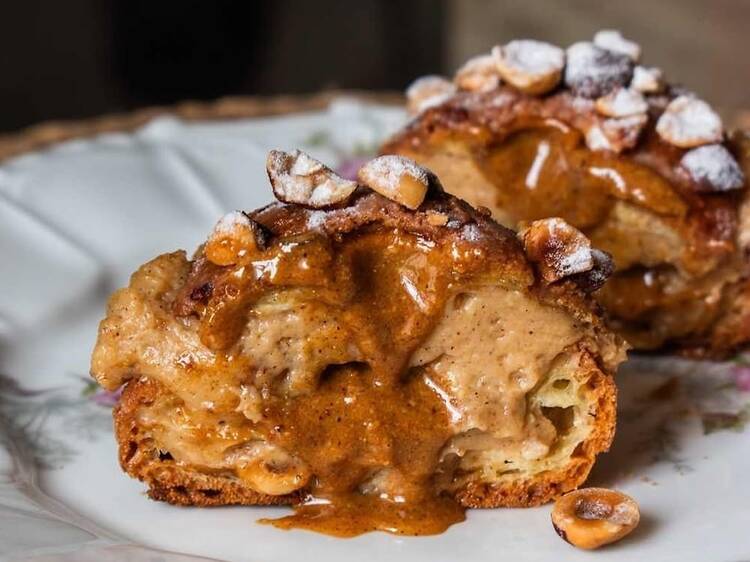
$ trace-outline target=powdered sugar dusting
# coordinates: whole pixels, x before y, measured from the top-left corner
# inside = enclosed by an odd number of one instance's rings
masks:
[[[482,237],[482,233],[478,225],[474,223],[470,223],[463,226],[461,233],[461,237],[465,240],[471,242],[476,242],[480,241]]]
[[[407,104],[407,108],[410,113],[417,114],[431,107],[441,104],[455,94],[457,90],[456,85],[452,82],[441,76],[435,75],[428,75],[417,79],[406,89]]]
[[[608,118],[597,124],[591,126],[586,132],[586,142],[588,147],[593,150],[610,150],[619,153],[626,149],[634,147],[636,145],[641,132],[648,121],[648,114],[637,114],[626,117],[616,118]]]
[[[567,62],[565,73],[565,84],[577,95],[589,98],[597,98],[607,94],[615,88],[627,84],[632,76],[633,64],[631,58],[625,55],[601,48],[589,42],[577,42],[566,50]]]
[[[212,232],[211,237],[231,235],[238,228],[251,226],[250,219],[243,213],[239,211],[234,211],[224,215],[215,225]]]
[[[501,80],[494,55],[486,54],[473,57],[466,62],[456,73],[454,79],[454,83],[461,89],[469,91],[483,92],[487,92],[496,88],[501,84]]]
[[[412,209],[416,209],[424,199],[430,180],[430,172],[412,160],[399,155],[385,155],[374,159],[363,166],[359,171],[358,176],[360,181],[382,195]]]
[[[217,265],[224,266],[237,263],[238,260],[257,250],[264,248],[267,241],[267,237],[263,227],[249,218],[246,214],[238,211],[225,214],[216,224],[207,239],[204,249],[204,255],[208,260]]]
[[[558,82],[565,63],[565,54],[563,50],[551,44],[533,40],[514,40],[503,46],[497,46],[493,48],[492,53],[496,60],[498,70],[502,78],[519,89],[534,94],[541,94],[554,88]]]
[[[429,175],[427,171],[412,160],[398,155],[386,155],[376,158],[363,166],[360,171],[360,179],[365,174],[368,176],[377,176],[379,179],[378,183],[383,184],[389,189],[398,189],[402,176],[407,175],[427,186],[429,181]]]
[[[603,123],[603,130],[614,150],[618,152],[635,146],[642,131],[648,121],[648,115],[644,114],[637,114],[626,117],[618,118],[608,118]]]
[[[353,192],[357,186],[356,182],[343,179],[326,166],[301,151],[297,150],[290,153],[274,150],[269,153],[267,160],[267,171],[276,199],[286,203],[294,203],[315,208],[325,207],[344,202]]]
[[[505,89],[499,89],[491,93],[483,96],[466,96],[460,99],[460,107],[470,110],[481,110],[487,107],[492,107],[496,108],[505,107],[511,104],[517,100],[517,94]]]
[[[322,171],[324,169],[324,165],[320,162],[314,159],[307,154],[296,149],[293,153],[295,157],[289,172],[291,175],[308,176],[314,173]]]
[[[742,170],[730,152],[720,144],[711,144],[692,149],[682,156],[681,165],[696,183],[699,190],[716,191],[729,191],[743,187],[745,180]]]
[[[626,117],[637,114],[645,113],[648,109],[648,105],[642,94],[635,90],[628,88],[619,87],[608,94],[596,100],[596,108],[599,113],[611,117]]]
[[[340,207],[323,210],[312,210],[308,211],[306,223],[307,228],[311,230],[324,230],[327,225],[334,225],[339,221],[356,220],[360,212],[355,205],[350,207]]]
[[[333,202],[339,200],[339,195],[342,189],[342,182],[332,178],[326,178],[323,182],[319,184],[313,189],[308,202],[309,205],[315,207],[323,207],[327,206]],[[356,183],[350,192],[356,188]],[[347,182],[351,184],[355,182]]]
[[[682,95],[671,101],[657,122],[656,130],[663,139],[670,143],[683,148],[690,148],[702,145],[721,141],[723,134],[723,126],[720,118],[706,102],[692,96]]]
[[[595,109],[595,101],[587,98],[579,97],[573,97],[571,101],[572,107],[577,111],[581,113],[586,113],[590,112]]]
[[[589,149],[598,151],[599,150],[611,150],[612,147],[608,139],[599,125],[594,125],[587,130],[585,137],[586,143]]]
[[[306,223],[308,228],[312,230],[316,230],[321,228],[325,224],[327,215],[325,211],[316,210],[309,212]]]
[[[664,81],[661,69],[654,67],[646,67],[638,65],[634,68],[632,80],[631,79],[630,88],[643,93],[658,93],[662,91],[664,87]]]
[[[601,30],[595,34],[593,42],[596,46],[607,50],[626,55],[634,61],[638,61],[641,55],[641,48],[638,44],[623,37],[619,31],[615,30]]]
[[[519,70],[534,74],[558,70],[562,69],[565,58],[563,50],[551,44],[534,40],[515,40],[510,42],[503,47],[495,48],[505,62]]]
[[[724,132],[720,117],[709,105],[686,90],[673,86],[668,89],[661,69],[636,64],[641,56],[641,45],[624,37],[619,30],[605,29],[597,32],[592,41],[577,42],[564,50],[548,43],[534,40],[516,40],[494,47],[491,53],[472,57],[455,73],[454,84],[439,76],[426,76],[415,81],[408,89],[409,107],[412,113],[420,112],[455,96],[457,87],[464,91],[485,93],[481,96],[461,95],[455,98],[454,106],[479,113],[518,102],[518,95],[509,88],[500,86],[506,84],[526,94],[540,96],[556,90],[562,75],[565,88],[570,90],[559,94],[580,117],[575,126],[583,130],[587,146],[592,150],[604,150],[619,153],[636,146],[646,125],[657,116],[656,129],[661,138],[675,146],[688,149],[723,142]],[[724,163],[721,178],[715,174],[702,180],[704,184],[716,182],[719,190],[738,183],[735,167]],[[396,171],[383,169],[381,183],[388,189],[393,189],[399,175]],[[696,174],[706,178],[710,176],[705,165],[698,166],[689,159],[688,164],[696,167]]]
[[[593,260],[591,254],[590,248],[583,246],[578,246],[567,253],[563,254],[557,262],[557,268],[561,276],[566,276],[587,271],[593,267]]]
[[[551,256],[552,260],[551,264],[561,278],[567,276],[588,271],[594,266],[590,243],[588,238],[561,219],[554,218],[547,220],[551,242],[558,242],[556,252]]]
[[[596,266],[598,257],[591,248],[591,243],[585,235],[562,219],[558,218],[551,218],[534,221],[519,234],[528,258],[537,265],[544,281],[548,283],[552,283],[569,276],[589,272]],[[589,275],[585,281],[590,290],[596,287]],[[606,262],[602,262],[602,266],[607,266]]]

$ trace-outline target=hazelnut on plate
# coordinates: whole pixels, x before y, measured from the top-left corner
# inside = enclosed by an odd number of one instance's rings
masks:
[[[620,492],[602,488],[583,488],[564,495],[557,500],[551,515],[553,525],[557,534],[567,542],[581,549],[595,549],[622,539],[636,528],[640,520],[640,513],[638,505],[632,498]]]

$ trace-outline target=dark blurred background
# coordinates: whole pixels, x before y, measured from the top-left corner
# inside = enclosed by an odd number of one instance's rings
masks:
[[[563,46],[589,37],[601,27],[617,27],[644,47],[646,63],[663,67],[670,79],[683,83],[728,113],[750,107],[749,0],[630,0],[623,2],[540,0],[300,0],[296,1],[122,0],[5,0],[0,6],[0,130],[9,131],[44,120],[77,118],[188,99],[211,99],[225,95],[252,94],[310,93],[331,88],[401,90],[415,77],[429,73],[450,73],[466,58],[512,38],[540,38]]]

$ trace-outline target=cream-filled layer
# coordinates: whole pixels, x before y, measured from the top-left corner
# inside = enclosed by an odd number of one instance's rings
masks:
[[[110,319],[124,318],[126,312],[138,311],[135,319],[117,322],[118,342],[126,342],[128,365],[119,368],[156,381],[165,391],[156,402],[142,406],[138,418],[142,431],[154,441],[156,449],[169,454],[175,462],[233,474],[255,489],[259,480],[246,469],[265,455],[291,457],[308,472],[304,454],[278,442],[271,447],[256,446],[268,440],[269,415],[284,409],[285,396],[315,394],[323,372],[338,365],[360,365],[346,376],[367,381],[367,338],[347,323],[345,308],[318,301],[304,290],[280,291],[267,296],[252,309],[238,344],[228,355],[219,357],[204,347],[194,333],[196,327],[168,312],[168,300],[184,272],[184,257],[167,254],[144,268],[113,302]],[[487,475],[490,466],[500,465],[502,472],[521,470],[530,474],[563,465],[575,445],[587,437],[589,426],[577,383],[565,370],[574,371],[574,349],[579,341],[588,337],[589,327],[580,324],[568,313],[519,290],[486,286],[468,288],[451,296],[431,333],[413,352],[402,374],[394,379],[393,398],[413,401],[414,394],[399,395],[400,389],[415,384],[445,410],[447,421],[446,437],[435,452],[435,464],[454,454],[461,458],[462,479]],[[356,387],[342,391],[341,397],[350,411],[372,391],[359,381]],[[381,414],[376,400],[355,421],[376,424]],[[124,354],[99,347],[99,362],[116,355],[121,364]],[[389,467],[394,459],[382,458],[382,467]],[[565,387],[553,384],[559,379],[567,381]],[[309,479],[298,478],[301,486]]]

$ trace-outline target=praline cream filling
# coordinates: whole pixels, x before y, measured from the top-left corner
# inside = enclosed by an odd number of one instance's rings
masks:
[[[374,352],[351,324],[347,308],[317,300],[314,292],[301,289],[272,291],[253,307],[238,343],[221,358],[200,344],[195,320],[176,318],[167,307],[187,268],[184,255],[173,254],[160,257],[135,275],[131,287],[120,292],[111,305],[109,319],[118,337],[110,342],[102,340],[94,359],[94,370],[108,373],[112,378],[103,382],[116,387],[132,373],[156,381],[166,390],[152,403],[141,406],[138,418],[142,434],[174,462],[237,477],[250,488],[269,494],[286,494],[311,482],[311,468],[300,453],[266,441],[267,430],[259,430],[269,413],[268,403],[283,404],[286,397],[313,396],[330,366],[356,365],[366,370]],[[411,353],[395,386],[418,376],[444,408],[450,429],[436,460],[436,485],[449,489],[475,478],[494,481],[562,468],[579,443],[589,435],[592,426],[583,381],[576,378],[579,341],[586,339],[591,327],[578,325],[569,313],[542,303],[525,292],[497,286],[468,287],[450,297],[430,335]],[[342,393],[342,401],[362,399],[362,395]],[[378,407],[366,423],[378,423]],[[359,483],[372,489],[373,475]],[[386,457],[382,469],[387,470],[391,462]]]

